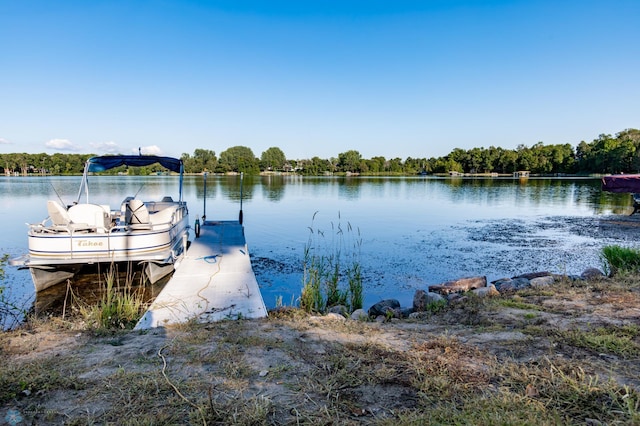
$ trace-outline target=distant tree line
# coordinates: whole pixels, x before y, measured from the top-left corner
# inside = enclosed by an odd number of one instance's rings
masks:
[[[467,173],[490,173],[511,174],[517,171],[528,171],[533,174],[547,175],[576,174],[640,173],[640,129],[627,129],[614,136],[603,134],[591,142],[580,142],[575,148],[570,144],[545,145],[541,141],[530,147],[521,144],[515,149],[505,149],[498,147],[463,149],[457,148],[442,158],[388,158],[377,156],[366,160],[357,150],[349,150],[338,154],[337,158],[324,159],[317,157],[293,160],[287,159],[283,151],[277,147],[267,148],[258,159],[250,148],[243,146],[234,146],[223,151],[217,156],[214,150],[196,149],[193,154],[185,153],[181,155],[187,173],[234,173],[257,174],[261,172],[289,172],[306,175],[320,175],[340,173],[375,175],[411,175],[420,173],[439,174],[452,172]],[[15,154],[0,154],[0,171],[9,174],[50,174],[61,175],[82,173],[84,162],[94,154],[36,154],[19,153]],[[149,167],[135,173],[146,174],[162,170],[160,165]],[[116,169],[113,173],[122,173],[125,169]]]

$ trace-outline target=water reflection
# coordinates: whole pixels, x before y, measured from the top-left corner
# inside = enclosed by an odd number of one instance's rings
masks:
[[[363,183],[360,179],[356,177],[352,177],[348,176],[348,177],[341,178],[338,180],[339,184],[339,193],[340,197],[351,200],[357,200],[360,196],[360,188]]]
[[[286,184],[285,180],[285,176],[279,175],[268,175],[261,178],[262,194],[264,198],[270,200],[268,201],[278,202],[284,197]]]
[[[215,199],[218,191],[217,178],[210,176],[202,176],[195,176],[189,177],[185,179],[185,183],[189,180],[189,184],[195,188],[195,196],[199,199],[203,199],[206,191],[206,197]]]

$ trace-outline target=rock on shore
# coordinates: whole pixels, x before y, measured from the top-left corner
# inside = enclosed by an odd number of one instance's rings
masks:
[[[596,268],[588,268],[579,276],[572,276],[553,274],[547,271],[533,272],[507,278],[502,278],[488,283],[486,276],[480,276],[466,277],[430,286],[426,290],[418,289],[414,294],[412,306],[403,308],[397,299],[385,299],[373,305],[366,311],[361,309],[354,311],[349,317],[355,320],[374,320],[382,322],[395,318],[419,317],[439,306],[444,306],[458,300],[466,294],[471,293],[477,297],[487,297],[498,296],[503,293],[509,293],[528,288],[537,288],[549,286],[557,281],[565,279],[574,280],[586,280],[604,277],[604,273]],[[342,307],[332,312],[344,314],[346,308]]]

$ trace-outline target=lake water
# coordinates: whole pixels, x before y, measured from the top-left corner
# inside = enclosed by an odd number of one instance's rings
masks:
[[[590,266],[600,267],[599,249],[612,242],[598,237],[593,229],[600,217],[613,214],[628,214],[632,210],[629,194],[612,194],[601,192],[599,179],[549,179],[394,177],[325,177],[266,176],[244,178],[242,205],[246,239],[266,305],[272,308],[280,297],[285,305],[295,304],[301,288],[304,249],[311,235],[317,247],[330,249],[342,238],[345,256],[358,253],[365,281],[365,307],[384,298],[395,297],[408,306],[416,289],[466,276],[485,275],[490,280],[532,271],[546,270],[559,273],[578,274]],[[46,199],[61,199],[66,203],[76,200],[80,177],[0,177],[2,235],[0,251],[14,257],[27,251],[26,223],[37,223],[46,217]],[[184,185],[184,197],[188,203],[192,222],[205,212],[209,220],[237,219],[240,206],[239,176],[207,176],[205,204],[203,176],[187,176]],[[177,199],[178,178],[171,176],[132,177],[94,177],[90,196],[92,201],[118,206],[126,196],[137,194],[143,200],[170,195]],[[34,297],[29,272],[7,267],[5,280],[13,299],[29,305]],[[615,243],[634,245],[635,240]],[[359,251],[353,248],[360,239]]]

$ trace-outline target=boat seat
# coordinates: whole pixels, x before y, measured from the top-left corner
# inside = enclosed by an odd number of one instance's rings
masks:
[[[96,204],[88,204],[84,203],[82,204],[78,204],[71,206],[68,210],[68,214],[71,219],[72,223],[79,224],[87,224],[90,228],[95,228],[98,233],[103,233],[111,228],[110,210],[108,206],[104,206]]]
[[[162,200],[164,201],[148,201],[144,204],[148,207],[147,208],[151,214],[158,212],[160,212],[168,208],[174,207],[178,204],[177,203],[172,201],[168,201]]]
[[[132,199],[127,203],[126,207],[125,220],[126,224],[134,229],[150,229],[151,227],[148,209],[142,201],[138,199]]]
[[[68,211],[61,204],[56,201],[52,200],[47,200],[47,209],[48,213],[53,225],[58,226],[64,226],[68,225],[71,221]]]
[[[155,230],[156,229],[162,229],[170,227],[172,223],[173,217],[177,209],[177,205],[172,205],[161,210],[155,213],[151,213],[149,216],[149,219]]]
[[[55,200],[47,200],[47,209],[52,226],[43,230],[47,231],[62,232],[84,231],[88,231],[92,228],[88,223],[78,222],[73,218],[68,210]]]

